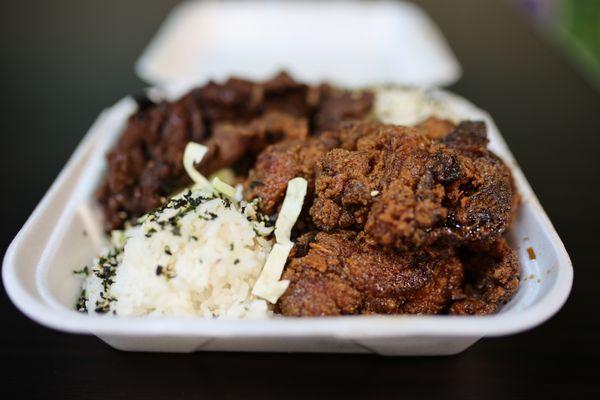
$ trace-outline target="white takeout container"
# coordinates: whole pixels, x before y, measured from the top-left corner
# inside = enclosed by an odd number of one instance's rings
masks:
[[[73,270],[89,263],[106,243],[94,194],[105,168],[104,155],[118,137],[127,118],[135,109],[135,103],[129,97],[103,112],[56,181],[8,249],[3,266],[4,283],[11,300],[29,317],[47,326],[68,332],[93,333],[112,346],[121,350],[162,351],[227,350],[258,351],[361,352],[372,352],[389,355],[440,355],[460,352],[482,337],[510,334],[536,326],[555,314],[569,295],[573,273],[569,258],[559,238],[488,114],[461,98],[442,91],[432,93],[440,102],[449,102],[456,113],[467,119],[486,120],[492,149],[511,167],[522,201],[508,238],[518,252],[522,267],[521,284],[518,293],[498,314],[489,316],[352,316],[321,318],[275,318],[268,320],[223,320],[211,319],[101,317],[84,315],[73,309],[82,279],[73,274]],[[175,98],[189,86],[167,87],[168,98]],[[534,250],[537,259],[531,260],[528,254],[529,246]]]
[[[208,319],[103,317],[86,315],[73,311],[81,281],[72,271],[88,264],[106,243],[94,194],[105,168],[104,155],[118,137],[128,115],[135,110],[135,103],[127,97],[101,114],[45,196],[9,247],[3,262],[2,276],[7,293],[18,308],[29,317],[46,326],[67,332],[95,334],[111,346],[121,350],[191,352],[196,350],[375,353],[389,355],[438,355],[459,353],[484,336],[498,336],[522,331],[538,325],[556,313],[565,301],[571,288],[573,273],[569,258],[560,240],[489,115],[462,98],[436,90],[431,96],[451,104],[455,112],[468,119],[483,119],[487,123],[491,149],[504,159],[511,169],[523,200],[508,238],[518,251],[522,267],[520,288],[515,297],[496,315],[472,317],[448,316],[354,316],[319,318],[275,318],[268,320],[212,320]],[[198,8],[219,9],[215,4],[186,4],[178,7],[138,64],[139,74],[155,81],[170,80],[168,69],[149,65],[163,62],[166,50],[157,50],[181,36],[169,34],[192,14],[199,18]],[[431,57],[440,62],[436,64],[413,62],[408,69],[428,69],[430,81],[417,82],[424,85],[443,84],[457,78],[459,69],[440,38],[434,35],[429,38],[438,45],[430,45]],[[375,2],[370,15],[384,26],[389,15],[396,16],[396,22],[407,20],[415,22],[409,32],[411,38],[437,31],[417,8],[402,3],[392,6]],[[393,81],[413,83],[414,74],[406,72],[397,76],[384,74],[360,81],[358,69],[337,80],[348,85]],[[201,83],[219,71],[211,71],[175,84],[163,85],[159,92],[170,98],[175,98],[191,87],[195,81]],[[313,70],[290,68],[298,77],[313,82],[326,76],[327,69]],[[271,70],[241,61],[240,73],[253,70],[266,75]],[[294,9],[288,8],[276,15],[293,25]],[[211,23],[217,25],[219,18],[227,20],[230,14],[213,11]],[[368,14],[364,5],[354,5],[354,12]],[[536,260],[531,260],[527,254],[529,246],[536,252]],[[329,23],[336,24],[336,13],[329,12]],[[455,64],[454,72],[450,75],[446,66]],[[188,29],[195,30],[195,24],[188,22]],[[272,50],[267,42],[262,51]],[[445,72],[435,69],[443,63]],[[349,18],[349,11],[339,21]]]

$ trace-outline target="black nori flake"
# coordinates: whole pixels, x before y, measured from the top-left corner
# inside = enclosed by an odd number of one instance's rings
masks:
[[[107,313],[110,309],[110,302],[106,301],[97,301],[96,304],[95,312],[98,313],[102,314]]]
[[[76,310],[79,312],[87,313],[87,304],[86,306],[87,299],[87,295],[85,289],[82,289],[79,297],[76,304]]]
[[[216,219],[218,216],[216,213],[212,212],[208,212],[204,215],[198,215],[200,219],[206,220],[209,221]]]
[[[78,270],[74,270],[73,273],[74,274],[80,274],[86,276],[90,275],[89,274],[89,270],[88,266],[84,266],[82,269]]]
[[[191,198],[188,200],[190,205],[192,208],[193,209],[197,208],[201,203],[202,205],[203,200],[200,196],[199,198]]]
[[[169,255],[170,257],[172,254],[172,252],[169,246],[165,246],[164,250],[165,254]]]
[[[102,282],[102,283],[104,291],[106,292],[114,282],[115,281],[111,279],[107,279]]]
[[[266,216],[266,217],[263,221],[265,225],[265,227],[272,227],[274,226],[276,221],[275,218],[272,218],[268,216]]]
[[[226,208],[230,208],[231,206],[231,202],[228,198],[224,197],[222,197],[222,202],[223,200],[224,205]]]
[[[170,267],[164,267],[161,265],[157,265],[156,270],[156,275],[158,276],[162,275],[168,280],[172,279],[176,277],[176,274],[173,273]]]
[[[175,215],[173,216],[168,219],[168,223],[171,225],[177,225],[181,217],[180,215],[181,211],[180,211]]]
[[[236,265],[241,261],[239,259],[235,259],[233,263],[235,265]]]
[[[157,232],[155,228],[151,228],[146,232],[145,237],[150,238],[153,234]]]
[[[185,206],[189,205],[189,201],[185,198],[179,198],[181,199],[177,199],[173,200],[173,203],[172,208],[176,209],[180,209]]]
[[[102,281],[103,292],[99,293],[101,297],[104,298],[104,294],[109,290],[110,286],[114,283],[114,279],[111,279],[115,276],[118,265],[117,257],[122,251],[122,249],[115,248],[109,252],[106,256],[101,256],[98,260],[98,262],[91,271],[95,274],[94,275],[101,279]]]
[[[98,313],[106,313],[111,310],[110,309],[110,305],[113,301],[117,301],[117,299],[113,297],[106,297],[105,298],[104,293],[100,293],[101,301],[100,300],[96,301],[95,306],[96,304],[95,312]]]

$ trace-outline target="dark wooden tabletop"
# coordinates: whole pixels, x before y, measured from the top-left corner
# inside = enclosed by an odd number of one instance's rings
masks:
[[[221,353],[167,354],[124,353],[112,349],[95,337],[64,334],[37,325],[21,314],[11,303],[2,288],[0,295],[0,393],[3,398],[169,399],[190,398],[288,398],[338,397],[381,398],[473,398],[500,399],[542,397],[551,398],[590,398],[600,393],[597,364],[600,356],[598,341],[600,269],[597,255],[600,219],[599,208],[600,96],[554,46],[545,42],[505,1],[437,1],[422,1],[424,8],[439,25],[465,70],[462,79],[450,88],[491,112],[568,249],[576,270],[574,289],[566,305],[553,319],[530,331],[506,337],[484,339],[457,357],[393,358],[357,355],[266,354]],[[0,250],[4,251],[102,108],[145,86],[133,73],[134,62],[175,1],[126,0],[82,1],[57,0],[50,2],[2,2],[0,16],[0,105],[0,180],[3,186],[0,204],[4,213],[0,229]]]

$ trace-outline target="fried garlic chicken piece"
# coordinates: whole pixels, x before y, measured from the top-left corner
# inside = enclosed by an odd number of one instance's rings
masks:
[[[442,139],[450,133],[456,128],[455,124],[448,120],[434,117],[430,117],[425,120],[413,126],[419,131],[419,133],[431,139],[437,140]]]
[[[314,193],[315,172],[318,162],[328,151],[340,147],[354,148],[357,139],[366,133],[354,128],[358,125],[354,123],[342,124],[342,128],[335,130],[323,132],[316,136],[309,137],[304,140],[285,140],[269,146],[259,154],[244,184],[244,193],[247,200],[251,200],[257,198],[261,199],[261,212],[268,214],[276,213],[284,198],[288,180],[300,176],[308,180],[308,188],[307,201],[311,206]],[[378,123],[367,123],[359,125],[364,127],[373,125],[375,129],[381,125]]]
[[[424,249],[414,252],[403,252],[371,246],[354,232],[347,231],[332,234],[322,232],[303,235],[297,242],[282,278],[290,281],[290,285],[278,302],[278,310],[285,316],[326,316],[375,313],[384,314],[404,313],[415,314],[435,314],[445,311],[454,296],[459,294],[463,279],[463,267],[451,249],[440,250]]]
[[[460,315],[491,314],[496,312],[514,296],[519,287],[520,264],[515,252],[503,238],[493,242],[481,242],[470,244],[459,251],[459,256],[465,268],[464,298],[456,301],[450,306],[450,313]]]
[[[329,150],[327,143],[317,138],[310,138],[306,140],[291,140],[269,146],[259,155],[244,184],[244,194],[248,200],[260,197],[260,211],[266,214],[272,214],[276,213],[285,196],[288,181],[296,177],[304,177],[308,182],[307,199],[311,198],[314,192],[314,166],[322,155]]]
[[[317,228],[330,232],[345,230],[364,231],[372,242],[399,249],[410,249],[444,243],[453,244],[500,237],[511,222],[516,200],[511,174],[503,162],[486,148],[487,141],[480,131],[485,129],[483,123],[463,122],[441,142],[428,139],[413,128],[371,123],[358,123],[341,135],[342,148],[334,149],[323,156],[317,165],[315,189],[316,197],[310,213]]]

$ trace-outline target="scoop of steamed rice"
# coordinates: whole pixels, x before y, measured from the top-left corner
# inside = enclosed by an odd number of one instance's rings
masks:
[[[261,318],[271,315],[266,301],[253,295],[252,290],[271,249],[271,241],[267,237],[273,230],[268,219],[257,212],[254,203],[234,203],[226,197],[205,189],[196,189],[175,197],[160,209],[144,217],[142,223],[123,232],[120,242],[110,254],[97,260],[83,287],[87,295],[86,308],[90,311],[128,316],[192,316],[238,318]]]

